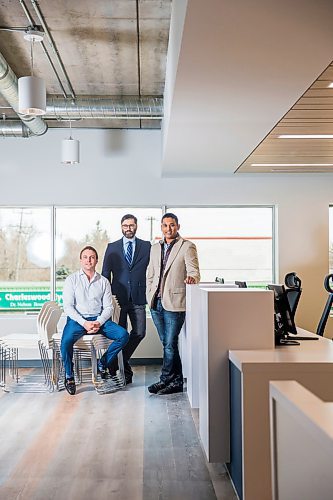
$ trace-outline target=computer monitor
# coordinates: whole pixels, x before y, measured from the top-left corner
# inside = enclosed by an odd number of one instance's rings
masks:
[[[275,332],[275,345],[299,345],[298,341],[291,338],[288,334],[297,334],[296,326],[294,322],[294,318],[292,314],[284,285],[276,284],[271,284],[266,287],[274,292],[274,310]]]
[[[247,283],[244,281],[235,281],[235,285],[236,285],[240,288],[247,288]]]

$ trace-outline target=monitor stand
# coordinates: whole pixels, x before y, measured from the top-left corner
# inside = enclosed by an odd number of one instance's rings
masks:
[[[318,336],[314,337],[306,336],[298,336],[300,335],[290,336],[288,334],[287,338],[290,339],[296,339],[294,340],[299,341],[318,340],[319,338]]]
[[[277,343],[277,345],[289,345],[287,346],[296,345],[300,345],[300,342],[291,338],[292,337],[284,337],[286,338],[281,338]]]

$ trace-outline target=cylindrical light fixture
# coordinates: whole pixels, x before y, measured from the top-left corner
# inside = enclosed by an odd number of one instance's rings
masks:
[[[62,140],[62,159],[61,163],[70,165],[79,163],[80,159],[79,154],[79,148],[80,144],[79,140],[71,138]]]
[[[26,76],[18,79],[19,107],[19,113],[27,115],[36,115],[34,116],[43,115],[46,113],[46,89],[44,80],[38,77],[34,76]]]

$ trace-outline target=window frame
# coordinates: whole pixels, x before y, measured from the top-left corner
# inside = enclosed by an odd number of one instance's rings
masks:
[[[57,205],[25,205],[6,205],[0,206],[0,209],[48,209],[50,212],[50,221],[51,241],[50,256],[51,260],[50,269],[50,290],[51,300],[56,299],[56,251],[55,247],[56,243],[56,226],[57,210],[72,209],[130,209],[160,209],[162,216],[172,208],[176,210],[177,208],[184,209],[203,209],[207,208],[212,209],[217,208],[221,209],[226,208],[232,209],[239,208],[268,208],[272,210],[272,272],[273,282],[275,282],[278,270],[277,255],[277,207],[273,204],[215,204],[211,205],[207,204],[172,204],[159,205],[156,204],[142,205],[133,204],[132,206],[127,205]],[[6,314],[31,313],[30,309],[24,310],[16,311],[7,311]],[[0,309],[0,314],[4,313]]]

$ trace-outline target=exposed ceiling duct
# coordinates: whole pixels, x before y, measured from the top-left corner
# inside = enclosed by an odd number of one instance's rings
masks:
[[[43,135],[47,130],[47,125],[41,118],[18,114],[18,80],[16,76],[0,52],[0,91],[3,96],[10,105],[18,115],[22,121],[31,131],[33,135]]]
[[[48,119],[55,117],[59,119],[133,119],[163,119],[163,97],[148,97],[130,96],[122,97],[116,96],[114,97],[78,97],[74,100],[59,98],[48,98],[45,118]]]
[[[159,97],[149,97],[127,96],[125,98],[79,97],[73,100],[56,97],[48,98],[45,118],[65,121],[69,120],[92,119],[138,119],[142,120],[147,119],[162,119],[163,115],[163,98]],[[0,121],[0,137],[20,137],[27,138],[33,135],[40,135],[35,133],[28,125],[26,118],[21,121],[8,119]],[[31,123],[36,119],[31,118]]]
[[[10,137],[14,137],[18,138],[20,137],[27,138],[33,135],[31,131],[25,124],[18,120],[0,120],[0,138]]]

